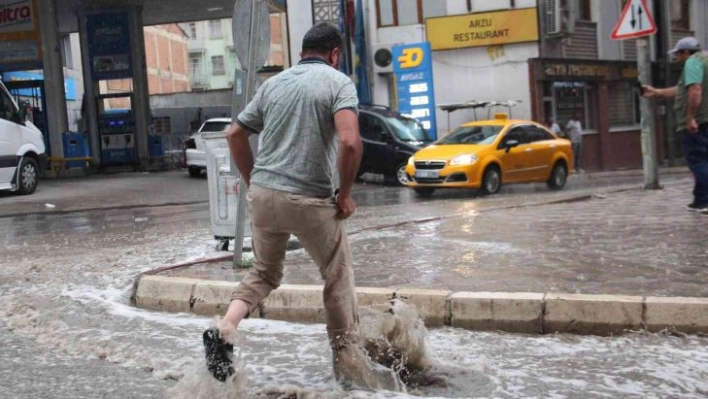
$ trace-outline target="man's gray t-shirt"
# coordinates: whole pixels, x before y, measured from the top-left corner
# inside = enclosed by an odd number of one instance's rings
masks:
[[[358,100],[355,86],[350,78],[318,59],[309,58],[275,76],[264,83],[242,113],[238,115],[236,122],[246,129],[259,134],[259,148],[251,177],[251,183],[266,188],[311,196],[330,196],[334,190],[333,181],[336,175],[337,157],[339,140],[335,130],[334,113],[344,109],[351,109],[357,113]]]

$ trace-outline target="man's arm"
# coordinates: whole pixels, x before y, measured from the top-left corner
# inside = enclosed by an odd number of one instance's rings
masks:
[[[662,89],[647,85],[643,85],[643,96],[649,98],[675,98],[677,91],[677,86]]]
[[[247,188],[250,184],[251,173],[253,169],[254,159],[252,151],[248,140],[250,132],[242,127],[238,122],[234,122],[227,134],[228,145],[234,161]]]
[[[351,196],[352,187],[355,180],[361,159],[363,150],[359,131],[358,118],[356,112],[350,109],[342,109],[334,114],[334,119],[336,130],[339,136],[339,142],[338,169],[340,182],[338,202],[340,210],[339,217],[345,219],[355,212],[355,204]]]
[[[702,92],[703,88],[702,84],[692,84],[688,89],[687,119],[687,128],[689,132],[694,133],[698,130],[698,126],[695,119],[695,115],[702,101]]]

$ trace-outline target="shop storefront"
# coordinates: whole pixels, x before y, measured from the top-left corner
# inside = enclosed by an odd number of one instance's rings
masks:
[[[623,168],[640,168],[642,164],[640,137],[639,97],[633,83],[637,82],[637,68],[635,62],[599,61],[559,59],[539,59],[530,60],[530,82],[533,120],[544,121],[551,116],[562,128],[575,112],[579,113],[583,128],[583,148],[582,152],[583,170],[611,170]]]

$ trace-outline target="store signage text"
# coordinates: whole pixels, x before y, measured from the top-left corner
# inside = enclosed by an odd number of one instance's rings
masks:
[[[495,45],[511,43],[529,42],[538,41],[539,37],[538,29],[537,12],[536,8],[526,8],[513,10],[472,14],[459,15],[426,19],[426,34],[433,50],[438,50]]]

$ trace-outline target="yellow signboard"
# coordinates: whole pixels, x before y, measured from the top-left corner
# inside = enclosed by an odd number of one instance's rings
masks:
[[[539,40],[537,13],[537,8],[527,8],[504,11],[459,15],[426,19],[426,29],[427,39],[430,43],[432,50],[441,50],[495,45],[511,43],[530,42]]]

